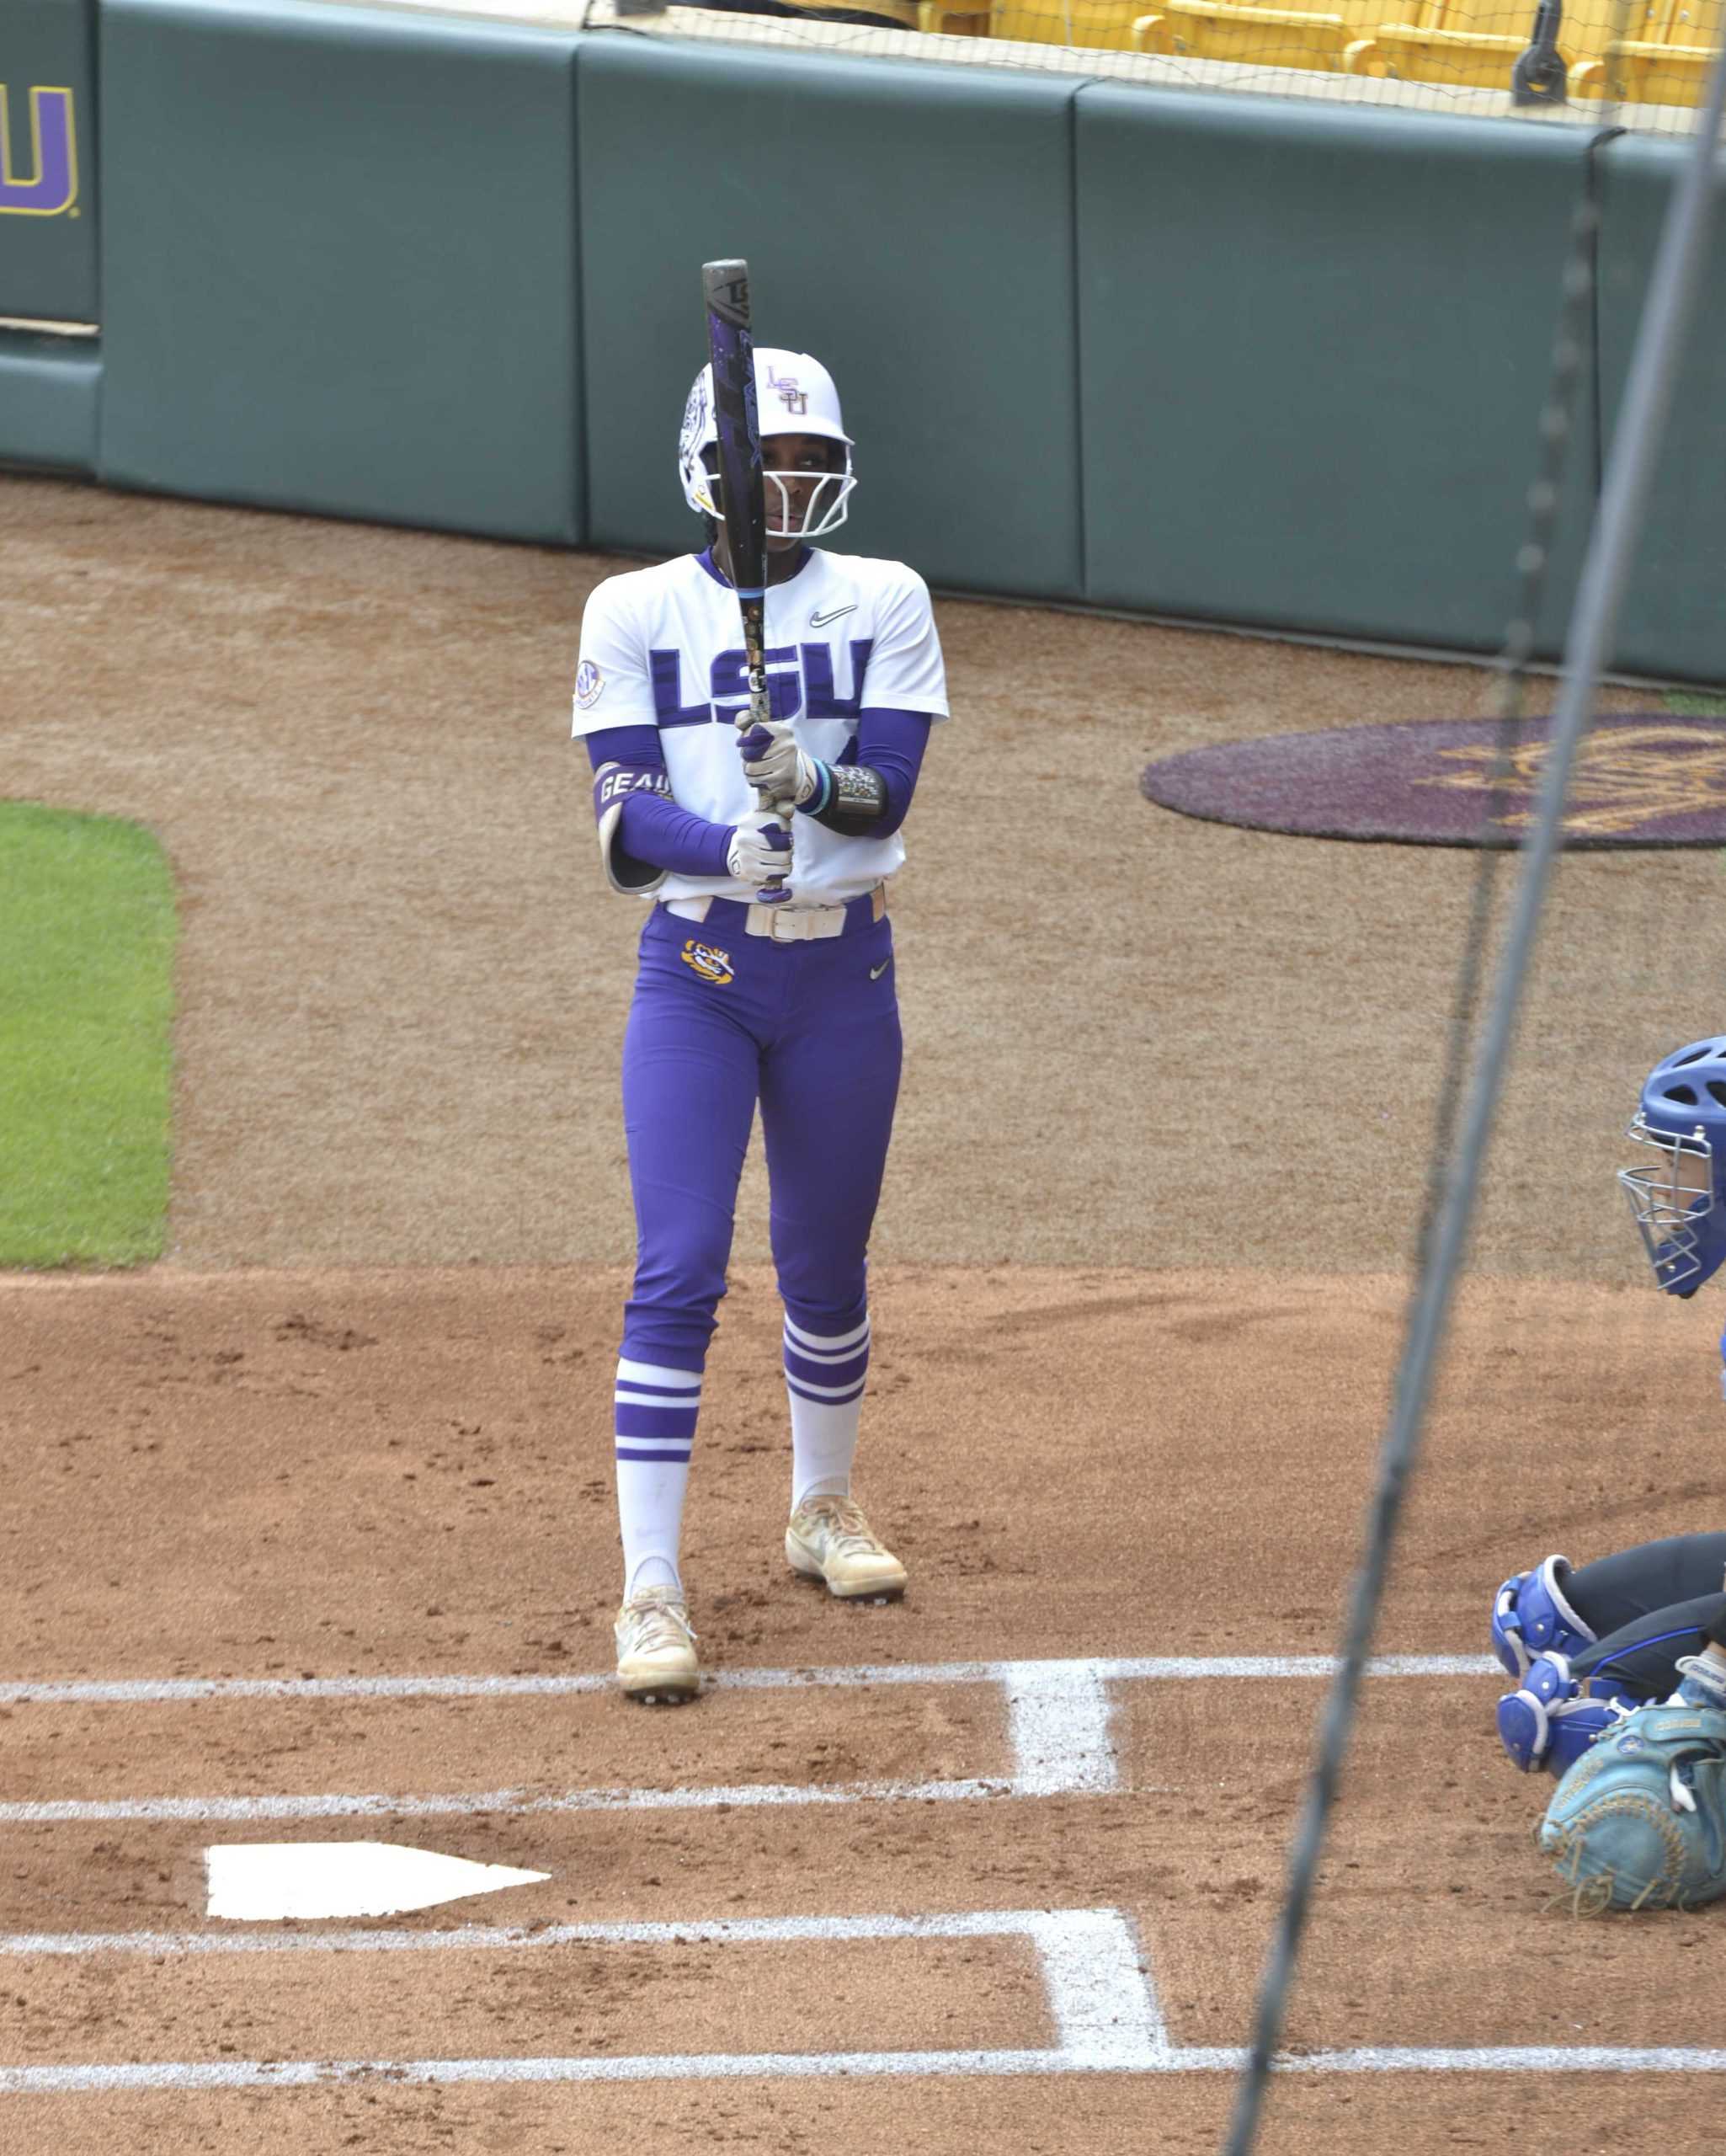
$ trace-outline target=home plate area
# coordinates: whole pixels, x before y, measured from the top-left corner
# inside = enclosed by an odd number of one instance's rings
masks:
[[[597,1675],[43,1683],[0,1687],[12,1797],[0,1810],[13,1860],[0,1891],[0,1994],[8,1998],[0,2094],[14,2098],[281,2089],[362,2082],[449,2085],[1036,2076],[1223,2076],[1234,2070],[1281,1881],[1275,1868],[1297,1804],[1325,1657],[1264,1656],[973,1662],[723,1673],[698,1708],[724,1779],[656,1784],[613,1774],[642,1731]],[[1470,1750],[1494,1684],[1484,1657],[1390,1656],[1372,1665],[1350,1801],[1341,1817],[1284,2062],[1298,2076],[1726,2072],[1706,1986],[1663,1987],[1657,2013],[1637,2007],[1635,1956],[1663,1931],[1668,1952],[1693,1918],[1601,1929],[1632,1981],[1580,2019],[1533,2010],[1502,1953],[1505,1908],[1538,1911],[1551,1894],[1530,1862],[1489,1898],[1466,1890],[1484,1844],[1537,1812],[1541,1790],[1500,1769],[1480,1803],[1433,1818],[1419,1879],[1382,1861],[1406,1828],[1411,1743],[1428,1760]],[[315,1721],[317,1765],[343,1763],[345,1786],[312,1786],[290,1732]],[[825,1757],[823,1774],[778,1774],[774,1759]]]

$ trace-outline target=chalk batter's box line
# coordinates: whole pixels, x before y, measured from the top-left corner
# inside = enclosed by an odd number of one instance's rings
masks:
[[[1148,1964],[1130,1923],[1117,1908],[1098,1908],[924,1915],[755,1919],[687,1924],[631,1923],[559,1925],[541,1929],[470,1926],[441,1933],[21,1935],[0,1941],[4,1954],[240,1955],[547,1949],[573,1944],[749,1944],[1023,1936],[1034,1943],[1057,2041],[1052,2047],[1004,2050],[328,2061],[225,2060],[0,2068],[0,2095],[283,2088],[386,2081],[393,2084],[578,2083],[658,2080],[1239,2072],[1246,2055],[1237,2048],[1176,2046],[1170,2041]],[[1674,2047],[1364,2047],[1283,2056],[1280,2068],[1308,2073],[1726,2072],[1726,2051]]]
[[[282,1678],[218,1678],[0,1681],[0,1704],[153,1705],[248,1700],[296,1701],[572,1696],[613,1691],[616,1682],[611,1674],[584,1673],[564,1674],[472,1674]],[[1322,1679],[1335,1674],[1334,1656],[1266,1656],[1044,1658],[786,1669],[736,1669],[711,1673],[704,1683],[714,1690],[1036,1683],[1084,1675],[1096,1682],[1232,1679]],[[1376,1677],[1449,1677],[1490,1673],[1499,1667],[1489,1655],[1382,1655],[1369,1661],[1366,1674]]]
[[[286,2085],[385,2075],[393,2080],[593,2079],[711,2077],[750,2073],[974,2070],[973,2062],[1001,2057],[1036,2063],[1030,2070],[1098,2070],[1168,2052],[1170,2041],[1134,1930],[1120,1910],[1105,1908],[917,1915],[814,1916],[716,1920],[681,1924],[651,1922],[570,1924],[534,1929],[471,1925],[445,1932],[373,1931],[321,1934],[19,1935],[0,1940],[0,1952],[10,1956],[142,1955],[148,1957],[357,1952],[521,1951],[587,1945],[708,1944],[727,1947],[771,1944],[1025,1937],[1034,1946],[1056,2044],[1031,2052],[944,2053],[685,2055],[619,2061],[600,2057],[531,2061],[191,2062],[0,2068],[0,2093],[72,2093],[99,2089]],[[899,2061],[890,2068],[857,2061]]]
[[[1334,1666],[1329,1657],[1292,1658],[1071,1659],[730,1673],[728,1688],[751,1689],[809,1685],[994,1684],[1004,1694],[1010,1770],[1004,1776],[823,1784],[754,1784],[671,1789],[581,1789],[546,1794],[508,1787],[477,1792],[402,1795],[386,1791],[15,1801],[0,1804],[0,1825],[156,1822],[205,1824],[372,1818],[421,1819],[498,1813],[520,1816],[599,1811],[710,1811],[875,1801],[926,1803],[1117,1794],[1123,1790],[1111,1736],[1111,1683],[1143,1678],[1323,1677]],[[261,1680],[222,1679],[13,1688],[5,1696],[46,1703],[77,1700],[106,1705],[244,1697],[392,1699],[424,1696],[495,1697],[609,1687],[611,1680],[589,1677],[544,1679],[532,1678],[320,1679],[282,1680],[262,1694],[253,1689]],[[1453,1675],[1494,1666],[1486,1657],[1381,1657],[1374,1673],[1393,1677]]]
[[[1178,2047],[1094,2061],[1052,2050],[880,2053],[717,2055],[322,2062],[229,2061],[0,2068],[0,2095],[216,2090],[338,2085],[542,2084],[709,2079],[1052,2075],[1105,2073],[1143,2074],[1237,2073],[1245,2063],[1245,2050],[1221,2047]],[[1726,2050],[1505,2047],[1473,2049],[1366,2048],[1278,2056],[1277,2070],[1308,2074],[1719,2073],[1726,2071]]]

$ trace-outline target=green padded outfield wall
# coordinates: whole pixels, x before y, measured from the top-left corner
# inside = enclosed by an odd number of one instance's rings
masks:
[[[0,141],[0,316],[88,324],[99,320],[93,0],[5,0],[0,6],[0,92],[5,121]]]
[[[579,542],[580,469],[572,35],[284,0],[103,0],[101,50],[105,214],[101,476],[140,488],[527,539]]]
[[[95,340],[0,330],[0,462],[90,472],[96,462],[99,402],[103,366]]]
[[[1276,627],[1481,650],[1499,646],[1510,613],[1559,296],[1559,277],[1586,138],[1567,129],[1088,86],[1078,99],[1079,280],[1089,598],[1096,603]],[[1586,491],[1578,472],[1569,488],[1546,634],[1561,636],[1564,589],[1575,577]]]
[[[72,363],[39,340],[0,339],[0,412],[30,414],[24,450],[0,432],[0,455],[88,464],[100,393],[99,474],[122,484],[538,541],[664,552],[693,536],[674,471],[678,415],[702,350],[698,264],[711,255],[750,257],[762,341],[809,347],[833,363],[858,439],[860,485],[846,545],[912,560],[938,585],[1455,649],[1496,649],[1510,612],[1585,129],[1121,88],[1068,78],[562,33],[301,0],[101,0],[102,342]],[[1702,680],[1726,680],[1726,613],[1714,596],[1725,552],[1726,221],[1618,650],[1621,665]],[[1608,149],[1602,325],[1609,413],[1622,382],[1647,263],[1681,146],[1627,141]],[[1542,642],[1559,643],[1590,503],[1585,443],[1573,454]],[[5,0],[67,23],[83,0]]]
[[[1726,681],[1726,181],[1717,190],[1708,256],[1668,430],[1625,603],[1618,644],[1619,663],[1628,670]],[[1607,413],[1615,413],[1626,380],[1645,289],[1675,181],[1685,162],[1686,145],[1626,137],[1607,152],[1600,269],[1602,306],[1602,371]]]
[[[688,547],[698,529],[677,484],[676,444],[684,400],[705,353],[699,266],[704,259],[741,254],[751,261],[757,342],[810,350],[833,368],[857,450],[858,490],[839,543],[849,551],[903,557],[935,584],[1074,599],[1084,591],[1078,493],[1069,82],[898,62],[842,61],[621,37],[591,37],[580,51],[578,125],[590,527],[595,543],[665,552]]]

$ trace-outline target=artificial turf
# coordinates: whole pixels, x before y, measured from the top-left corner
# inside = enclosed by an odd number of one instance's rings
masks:
[[[176,914],[170,867],[154,835],[134,823],[19,802],[0,800],[0,1267],[124,1266],[160,1257],[164,1245],[171,1145],[171,1024]]]

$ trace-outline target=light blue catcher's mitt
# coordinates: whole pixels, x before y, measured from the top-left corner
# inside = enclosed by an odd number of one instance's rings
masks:
[[[1581,1755],[1560,1780],[1539,1830],[1540,1846],[1551,1855],[1579,1913],[1694,1907],[1726,1895],[1726,1710],[1658,1704],[1638,1709]]]

